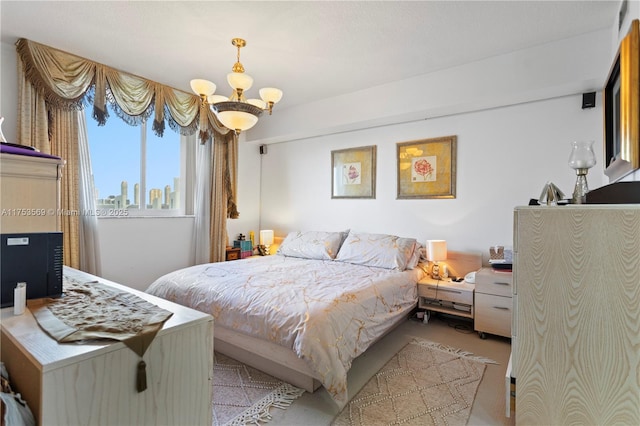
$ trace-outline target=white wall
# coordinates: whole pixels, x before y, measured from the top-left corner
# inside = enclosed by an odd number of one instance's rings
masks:
[[[293,230],[336,230],[351,229],[363,232],[387,233],[416,238],[423,242],[427,239],[446,239],[451,250],[479,250],[488,261],[488,246],[498,244],[511,245],[513,207],[528,204],[530,198],[538,198],[545,183],[551,180],[570,197],[576,176],[567,164],[571,141],[581,139],[602,141],[602,108],[581,109],[581,94],[565,97],[426,120],[270,145],[269,152],[263,159],[262,185],[263,189],[262,225],[274,228],[280,237]],[[457,195],[455,199],[429,200],[397,200],[396,143],[457,134]],[[331,199],[331,150],[367,145],[377,145],[377,199]],[[601,166],[595,166],[587,177],[594,188],[605,184]],[[598,165],[602,164],[601,150],[596,147]]]
[[[194,221],[192,217],[172,218],[102,218],[98,219],[102,270],[101,276],[105,278],[143,291],[157,278],[166,273],[192,264],[191,242],[193,235],[193,227]]]

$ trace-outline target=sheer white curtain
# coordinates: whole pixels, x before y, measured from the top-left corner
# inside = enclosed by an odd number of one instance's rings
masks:
[[[210,229],[211,201],[211,178],[212,156],[212,143],[201,144],[196,142],[196,134],[185,137],[198,147],[196,148],[195,187],[194,212],[195,217],[194,234],[194,254],[193,256],[194,264],[209,263],[210,259],[211,234]]]
[[[78,182],[80,217],[79,229],[80,269],[86,272],[96,275],[101,275],[101,265],[99,247],[99,241],[98,222],[96,214],[95,192],[91,162],[89,151],[87,131],[85,115],[84,111],[77,111],[78,123]]]

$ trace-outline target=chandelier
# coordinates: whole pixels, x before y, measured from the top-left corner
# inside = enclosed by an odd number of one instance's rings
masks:
[[[245,92],[251,88],[253,83],[253,78],[244,73],[244,68],[240,61],[240,49],[246,46],[246,40],[239,38],[232,38],[232,45],[237,48],[237,60],[232,68],[232,72],[227,75],[227,81],[233,90],[230,96],[215,95],[216,85],[210,81],[202,79],[193,79],[190,83],[191,88],[201,99],[203,105],[209,105],[223,125],[238,134],[242,131],[252,128],[257,122],[263,111],[267,110],[271,116],[273,106],[282,99],[283,92],[276,88],[269,87],[260,89],[259,92],[261,99],[246,99]]]

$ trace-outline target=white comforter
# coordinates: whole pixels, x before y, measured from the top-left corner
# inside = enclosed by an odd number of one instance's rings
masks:
[[[353,359],[365,351],[372,342],[394,324],[405,312],[417,303],[417,282],[424,272],[419,268],[402,272],[332,261],[310,260],[274,255],[237,261],[197,265],[170,273],[158,279],[147,289],[148,293],[212,314],[216,324],[290,348],[308,364],[339,406],[345,406],[347,399],[346,375]]]

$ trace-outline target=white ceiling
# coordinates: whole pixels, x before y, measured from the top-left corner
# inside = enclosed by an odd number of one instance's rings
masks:
[[[21,36],[188,92],[191,78],[206,78],[216,83],[220,94],[229,95],[226,77],[236,59],[236,50],[231,44],[232,37],[245,37],[248,46],[241,51],[241,60],[248,74],[254,77],[254,88],[249,91],[249,97],[257,97],[257,89],[266,86],[280,87],[285,93],[279,109],[374,86],[593,31],[610,28],[615,22],[621,1],[300,1],[294,2],[272,1],[143,1],[50,1],[38,2],[1,0],[0,5],[2,43],[13,43]]]

